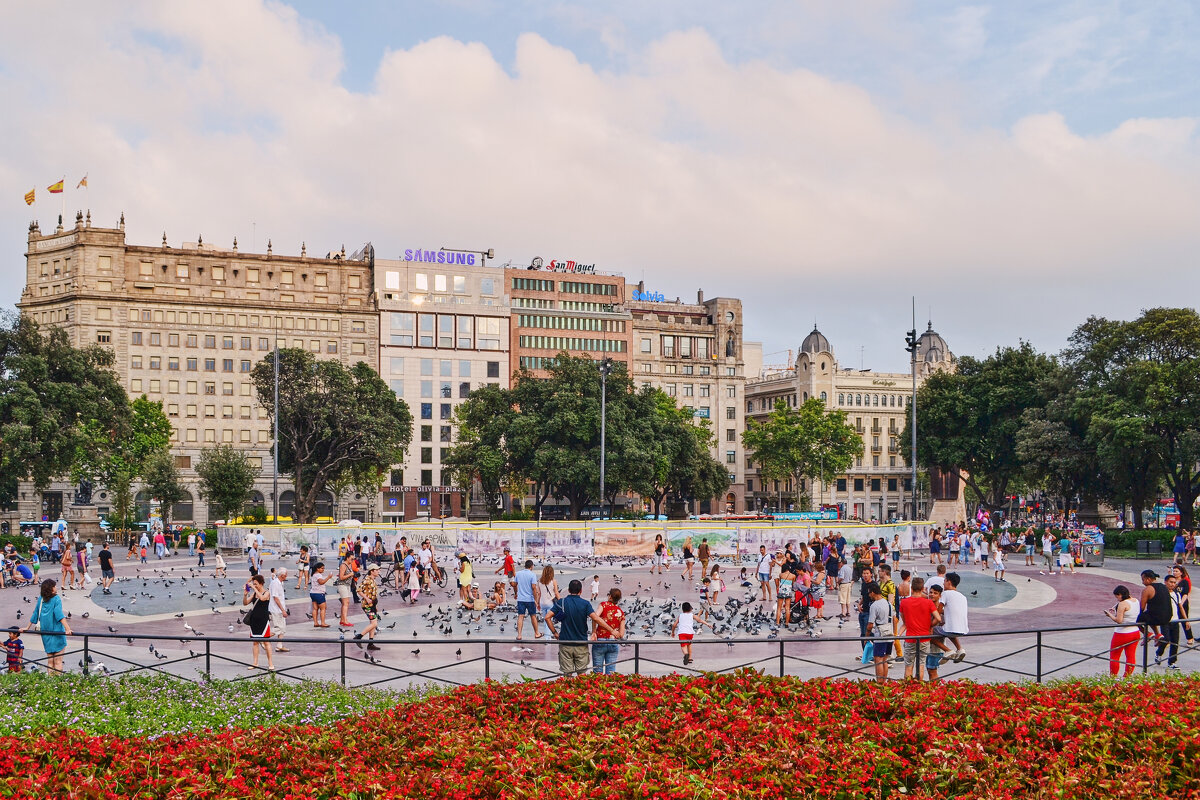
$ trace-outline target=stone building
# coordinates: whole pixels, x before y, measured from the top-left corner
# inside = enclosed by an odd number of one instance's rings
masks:
[[[636,387],[652,386],[660,389],[709,425],[714,436],[713,456],[727,467],[731,484],[726,496],[702,500],[694,513],[742,513],[745,509],[744,459],[741,438],[745,418],[743,402],[747,380],[743,355],[743,313],[740,299],[719,297],[706,300],[702,291],[698,292],[695,304],[666,299],[660,292],[646,290],[644,282],[628,286],[624,305],[632,317],[632,377]]]
[[[911,516],[911,470],[900,453],[900,438],[912,398],[912,374],[878,372],[842,366],[836,359],[830,341],[815,327],[804,339],[793,367],[764,374],[746,385],[746,416],[762,422],[780,399],[794,408],[812,398],[819,398],[828,408],[845,410],[848,421],[864,439],[863,453],[846,473],[825,486],[820,480],[804,481],[800,490],[808,495],[813,507],[838,506],[846,517],[883,520]],[[932,325],[919,337],[916,358],[917,386],[935,370],[954,370],[956,358]],[[752,464],[746,468],[746,491],[748,508],[778,507],[781,491],[785,507],[794,491],[790,481],[765,483]],[[919,517],[928,514],[928,508],[917,508]]]
[[[123,215],[116,228],[95,227],[80,213],[72,228],[43,233],[35,221],[28,231],[26,284],[18,304],[21,313],[44,325],[63,328],[77,347],[96,342],[114,351],[116,371],[131,396],[161,401],[173,427],[172,450],[191,497],[173,508],[172,520],[204,525],[219,515],[198,497],[194,465],[203,449],[223,442],[244,449],[261,471],[251,502],[272,511],[272,429],[264,409],[259,407],[249,372],[274,346],[302,347],[322,357],[379,367],[379,321],[369,247],[349,259],[343,250],[320,257],[309,257],[302,243],[299,256],[276,255],[269,241],[265,253],[242,253],[235,238],[227,249],[201,240],[171,247],[165,234],[159,245],[128,244]],[[55,517],[72,503],[71,486],[59,482],[40,495],[27,485],[20,489],[19,512],[24,521]],[[320,515],[371,518],[378,499],[351,493],[334,508],[335,498],[327,495],[318,506]],[[288,516],[294,496],[288,481],[280,475],[280,514]],[[98,486],[92,500],[104,514],[112,498]],[[137,501],[145,507],[150,502],[143,491]]]

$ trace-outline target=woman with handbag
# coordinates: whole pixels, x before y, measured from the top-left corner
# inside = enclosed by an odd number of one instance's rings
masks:
[[[59,673],[63,671],[62,656],[67,647],[66,637],[73,634],[64,617],[61,598],[58,593],[57,584],[53,579],[46,579],[41,584],[40,595],[30,620],[30,626],[21,629],[23,632],[33,625],[38,625],[44,649],[47,655],[47,670],[51,673]]]
[[[352,623],[348,621],[350,602],[352,594],[351,587],[354,576],[354,571],[351,565],[351,558],[345,558],[339,564],[335,585],[340,604],[339,621],[339,626],[346,627],[354,627]]]
[[[252,670],[258,669],[259,648],[262,647],[266,654],[269,670],[274,671],[272,657],[270,619],[270,594],[262,575],[254,575],[244,588],[243,606],[253,604],[243,621],[249,627],[252,644],[252,664],[247,669]]]

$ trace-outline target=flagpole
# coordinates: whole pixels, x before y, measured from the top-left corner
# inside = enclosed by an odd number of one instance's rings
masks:
[[[60,182],[61,190],[60,188],[60,193],[62,196],[62,209],[60,217],[60,220],[66,218],[65,209],[65,191],[62,189],[65,189],[65,174]]]

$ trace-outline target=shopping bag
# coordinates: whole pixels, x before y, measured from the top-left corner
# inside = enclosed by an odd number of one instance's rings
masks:
[[[861,659],[861,663],[865,665],[871,663],[873,656],[874,647],[873,642],[869,641],[865,644]]]

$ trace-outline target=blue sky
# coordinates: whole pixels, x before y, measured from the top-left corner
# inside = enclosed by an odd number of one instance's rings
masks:
[[[771,362],[781,361],[817,320],[845,364],[903,371],[911,295],[958,354],[982,355],[1023,338],[1054,352],[1089,314],[1128,318],[1153,305],[1192,302],[1200,291],[1200,79],[1200,11],[1186,2],[786,2],[296,2],[221,0],[205,3],[100,0],[82,6],[9,6],[0,35],[0,169],[4,304],[19,299],[26,223],[36,215],[45,231],[59,210],[43,188],[66,174],[68,219],[85,206],[106,226],[125,212],[130,242],[185,241],[274,243],[276,252],[323,252],[372,240],[381,256],[432,245],[495,247],[500,261],[563,256],[622,273],[669,297],[736,295],[746,303],[746,337],[763,340]],[[21,202],[31,186],[41,192],[35,209]],[[87,172],[90,192],[71,190]]]

